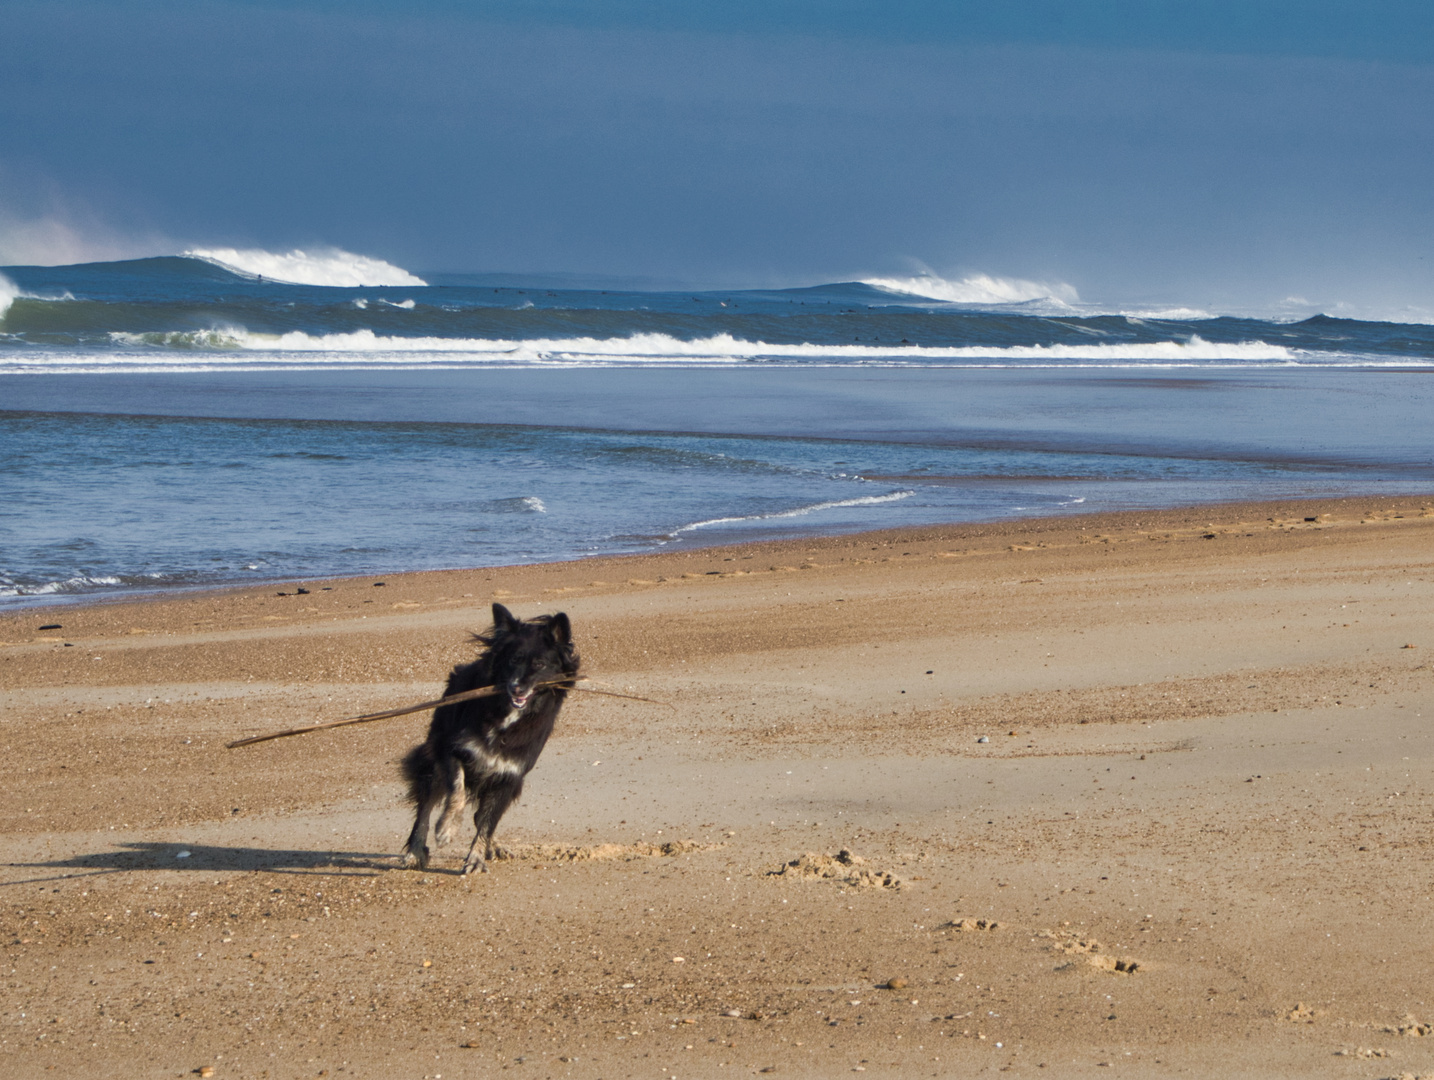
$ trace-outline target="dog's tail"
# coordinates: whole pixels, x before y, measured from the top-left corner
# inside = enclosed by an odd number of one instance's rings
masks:
[[[429,744],[426,742],[415,747],[404,756],[401,763],[402,772],[408,784],[408,798],[414,803],[421,806],[427,803],[433,791],[433,786],[437,778],[436,762]]]

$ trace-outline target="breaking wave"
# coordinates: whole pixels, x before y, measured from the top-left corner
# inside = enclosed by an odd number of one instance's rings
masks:
[[[0,578],[0,598],[53,596],[87,592],[99,588],[116,586],[126,584],[123,578],[114,575],[101,574],[91,576],[79,575],[64,579],[31,584],[19,583]]]
[[[1065,283],[1048,283],[978,274],[954,282],[928,273],[918,276],[899,278],[886,277],[863,279],[863,283],[886,291],[929,298],[952,303],[998,305],[1044,300],[1073,304],[1079,301],[1077,290]]]
[[[918,362],[1086,361],[1091,363],[1245,361],[1298,362],[1298,350],[1257,340],[1234,343],[1209,342],[1195,334],[1183,341],[1084,344],[1062,343],[1009,346],[966,346],[787,344],[747,340],[723,334],[688,341],[664,334],[639,334],[628,337],[514,340],[377,335],[370,330],[319,335],[296,331],[283,334],[261,334],[235,328],[220,330],[110,335],[117,344],[170,350],[267,354],[269,359],[313,357],[312,361],[377,363],[472,362],[567,365],[733,363],[757,361]]]
[[[6,313],[13,302],[20,294],[20,290],[6,277],[0,274],[0,320],[4,319]]]
[[[424,280],[383,260],[332,248],[309,251],[295,249],[286,253],[275,253],[259,249],[212,248],[187,250],[182,256],[201,259],[242,275],[291,284],[336,287],[360,287],[393,286],[422,287],[427,284]]]

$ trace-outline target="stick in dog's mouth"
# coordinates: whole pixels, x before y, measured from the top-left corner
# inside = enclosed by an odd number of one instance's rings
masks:
[[[448,704],[504,693],[505,689],[495,686],[486,686],[447,697],[397,709],[236,740],[225,744],[228,749],[340,727],[377,721],[429,710]],[[576,683],[586,681],[586,677],[578,676],[552,680],[539,684],[533,689],[553,687],[611,697],[662,705],[676,711],[676,707],[670,703],[633,695],[578,686]]]

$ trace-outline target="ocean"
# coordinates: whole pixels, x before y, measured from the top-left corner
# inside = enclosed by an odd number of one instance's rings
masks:
[[[46,603],[195,587],[524,562],[890,527],[1252,499],[1434,492],[1434,325],[1235,316],[1190,309],[1128,310],[953,287],[936,279],[876,280],[784,289],[693,290],[610,288],[554,277],[412,273],[359,256],[224,251],[77,266],[0,268],[0,605]]]

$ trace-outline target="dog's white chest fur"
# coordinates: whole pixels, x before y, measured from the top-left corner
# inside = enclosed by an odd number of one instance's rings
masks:
[[[513,776],[521,776],[525,772],[522,759],[511,758],[475,740],[468,739],[461,742],[457,746],[492,773]]]

